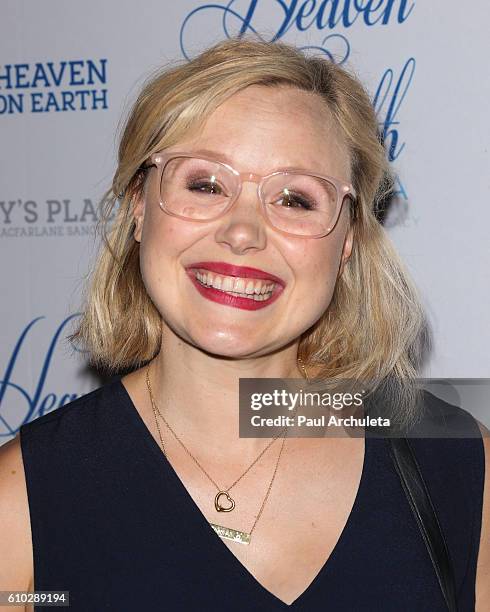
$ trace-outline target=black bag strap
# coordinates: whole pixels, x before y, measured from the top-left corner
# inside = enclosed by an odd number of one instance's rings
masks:
[[[427,548],[439,582],[445,601],[450,612],[457,612],[457,605],[455,584],[453,570],[445,540],[430,497],[412,449],[407,438],[389,438],[390,453],[403,488]]]

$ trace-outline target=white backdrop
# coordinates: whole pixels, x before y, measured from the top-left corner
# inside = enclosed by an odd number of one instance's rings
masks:
[[[3,0],[0,9],[0,239],[2,270],[0,373],[0,444],[13,437],[23,422],[55,409],[101,384],[85,368],[83,355],[75,354],[64,339],[78,307],[81,283],[94,248],[93,233],[97,201],[110,183],[115,164],[116,127],[146,77],[167,60],[191,58],[198,50],[240,31],[260,33],[268,39],[276,37],[301,47],[314,47],[356,71],[372,95],[398,177],[399,197],[386,226],[421,291],[432,323],[436,345],[425,375],[437,377],[489,377],[489,322],[490,216],[488,158],[490,84],[488,70],[488,24],[490,9],[486,0],[463,2],[396,0],[242,0],[219,2],[146,0],[143,4],[119,0],[68,2],[60,0]]]

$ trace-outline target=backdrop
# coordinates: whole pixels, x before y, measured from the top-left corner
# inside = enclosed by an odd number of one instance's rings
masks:
[[[238,33],[259,33],[267,39],[280,39],[325,56],[352,69],[369,88],[397,177],[397,200],[387,220],[386,227],[420,289],[432,324],[436,344],[425,374],[436,377],[489,377],[489,231],[490,223],[488,162],[490,82],[488,78],[488,22],[490,11],[487,0],[464,2],[397,0],[246,0],[217,2],[146,0],[144,4],[119,0],[68,2],[61,0],[2,0],[0,24],[0,242],[2,270],[0,373],[0,444],[11,438],[23,423],[44,414],[97,387],[101,383],[86,368],[83,355],[75,352],[65,340],[78,309],[81,283],[94,252],[94,228],[98,201],[109,184],[115,167],[116,128],[146,77],[163,63],[176,59],[185,61],[210,44]]]

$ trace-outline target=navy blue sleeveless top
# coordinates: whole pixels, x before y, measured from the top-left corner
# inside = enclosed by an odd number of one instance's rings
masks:
[[[71,612],[134,612],[140,610],[266,612],[285,610],[348,612],[444,612],[446,608],[431,561],[390,458],[386,439],[366,437],[364,464],[355,503],[334,550],[308,588],[289,606],[263,587],[237,559],[209,525],[143,421],[119,379],[21,427],[21,444],[27,485],[33,544],[35,590],[69,590]],[[474,611],[476,566],[481,526],[484,472],[484,451],[481,436],[470,439],[412,439],[412,444],[432,498],[448,547],[454,568],[460,612]],[[474,429],[479,434],[476,422],[465,410],[454,408]]]

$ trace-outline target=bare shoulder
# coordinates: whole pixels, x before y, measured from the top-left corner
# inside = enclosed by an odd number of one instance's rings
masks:
[[[32,590],[33,564],[30,519],[27,492],[20,440],[20,434],[0,447],[0,590]]]
[[[481,534],[477,568],[476,585],[476,612],[482,612],[490,610],[490,431],[482,424],[478,422],[482,434],[485,456],[485,476]]]

